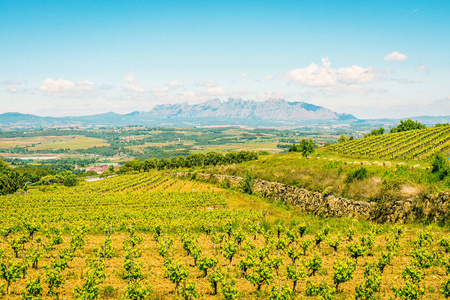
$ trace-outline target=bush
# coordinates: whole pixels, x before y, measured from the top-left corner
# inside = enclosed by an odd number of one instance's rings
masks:
[[[40,183],[40,184],[45,185],[49,185],[60,182],[59,181],[59,177],[57,176],[52,175],[48,175],[41,178]]]
[[[450,174],[450,167],[448,162],[444,155],[440,154],[436,154],[431,164],[432,168],[432,173],[433,173],[437,174],[440,180],[444,179],[446,177]]]
[[[294,144],[289,148],[289,152],[301,152],[302,154],[302,156],[306,157],[310,154],[314,153],[315,149],[315,144],[313,140],[311,139],[302,139],[299,143],[298,145]]]
[[[242,189],[244,193],[251,194],[253,194],[254,178],[252,172],[247,170],[246,174],[242,182],[241,183],[241,189]]]
[[[357,169],[348,173],[346,180],[347,183],[350,183],[356,180],[361,180],[369,177],[368,171],[365,167],[361,167]]]
[[[78,181],[75,175],[70,175],[66,177],[63,182],[64,186],[70,187],[75,186],[78,184]]]
[[[333,186],[329,186],[325,188],[322,193],[324,197],[332,195],[334,191],[334,187]]]
[[[321,297],[319,299],[329,300],[334,299],[335,293],[336,293],[336,289],[330,285],[326,283],[319,283],[316,285],[311,282],[310,280],[306,281],[306,290],[305,292],[306,296],[317,296]]]

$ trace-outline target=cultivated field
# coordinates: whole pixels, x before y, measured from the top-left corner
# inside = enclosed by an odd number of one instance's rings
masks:
[[[387,134],[371,136],[365,138],[352,140],[330,146],[329,150],[334,152],[342,156],[362,158],[366,158],[390,160],[430,160],[436,153],[447,152],[450,150],[450,126],[440,126],[416,130],[412,130]]]
[[[30,150],[41,150],[78,149],[83,149],[96,146],[96,147],[105,146],[109,145],[105,141],[101,139],[83,136],[75,135],[68,136],[48,136],[30,137],[4,138],[0,138],[0,148],[6,149],[15,148],[13,147],[27,148]]]
[[[0,245],[0,275],[5,293],[9,282],[9,293],[4,299],[19,299],[24,291],[27,297],[41,289],[44,298],[76,299],[112,298],[138,299],[136,295],[148,295],[148,299],[176,299],[178,294],[188,299],[202,298],[207,299],[302,299],[306,297],[328,299],[352,299],[357,295],[385,299],[398,295],[399,299],[413,299],[413,293],[432,299],[443,299],[440,289],[450,266],[448,252],[450,244],[446,230],[435,225],[383,225],[348,219],[326,219],[305,215],[295,209],[239,192],[200,182],[178,179],[156,172],[119,176],[92,183],[85,183],[73,188],[50,187],[31,190],[26,194],[0,197],[1,240]],[[279,298],[281,294],[291,295],[287,298]]]

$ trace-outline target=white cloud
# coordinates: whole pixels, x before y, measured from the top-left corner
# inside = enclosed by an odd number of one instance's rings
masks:
[[[361,85],[374,81],[378,78],[379,72],[375,69],[368,67],[365,68],[357,65],[337,69],[333,69],[328,58],[322,58],[322,67],[312,62],[308,67],[294,69],[286,73],[285,77],[291,80],[299,83],[304,86],[311,87],[319,87],[329,92],[335,92],[339,91],[344,92],[354,92],[361,93],[364,89]]]
[[[48,78],[43,81],[43,83],[39,89],[43,92],[50,93],[58,93],[62,92],[71,91],[75,89],[75,83],[71,81],[61,79],[55,80]]]
[[[144,93],[145,91],[145,89],[139,85],[140,84],[136,81],[134,73],[131,72],[123,76],[126,82],[124,86],[125,90],[130,92],[139,93]]]
[[[130,83],[135,82],[135,77],[134,73],[130,72],[130,73],[124,75],[125,82],[126,81]]]
[[[242,73],[239,75],[243,78],[247,78],[250,76],[246,73]]]
[[[151,89],[152,93],[156,96],[161,97],[167,96],[167,95],[171,90],[172,89],[168,86],[164,86],[162,87],[154,87]]]
[[[409,58],[404,54],[400,53],[396,51],[395,51],[386,55],[384,58],[385,61],[399,61],[401,62],[406,60]]]
[[[87,80],[82,80],[72,81],[68,80],[60,79],[55,80],[50,78],[46,78],[43,82],[41,86],[39,87],[39,91],[50,95],[69,97],[80,97],[84,96],[88,94],[94,94],[98,92],[96,86],[91,82]],[[23,91],[18,91],[16,92],[25,92]]]
[[[93,83],[86,80],[82,81],[76,81],[76,86],[81,90],[92,90],[94,89],[94,85]]]
[[[428,72],[428,70],[424,65],[420,65],[416,67],[416,69],[417,71]]]
[[[221,87],[215,86],[217,87],[209,87],[205,88],[205,92],[206,96],[216,97],[221,96],[223,96],[227,94],[225,90]]]
[[[156,86],[151,89],[151,91],[155,96],[160,97],[164,97],[174,90],[184,86],[184,85],[181,81],[177,80],[173,80],[164,86]]]
[[[264,79],[267,80],[272,80],[276,77],[272,76],[265,76]]]
[[[181,81],[177,80],[174,80],[168,83],[170,84],[167,84],[171,87],[178,88],[178,87],[182,87],[184,85]]]

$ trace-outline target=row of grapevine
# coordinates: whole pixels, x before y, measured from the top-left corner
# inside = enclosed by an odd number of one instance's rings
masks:
[[[114,177],[101,181],[103,189],[95,189],[89,184],[42,193],[37,190],[28,194],[0,197],[0,297],[8,294],[8,299],[41,299],[45,298],[78,299],[104,299],[108,298],[137,299],[173,298],[192,299],[298,299],[303,298],[318,299],[419,299],[425,295],[437,299],[450,296],[450,238],[443,234],[408,228],[403,226],[358,224],[344,227],[330,220],[286,221],[269,217],[269,212],[252,209],[228,209],[225,193],[208,191],[181,193],[164,191],[169,185],[176,190],[187,182],[148,173],[146,182],[140,174]],[[154,192],[144,191],[144,181],[151,185],[162,182]],[[91,185],[99,186],[99,181]]]
[[[414,130],[367,137],[355,140],[350,140],[330,146],[328,149],[345,156],[360,157],[367,157],[379,159],[399,159],[406,160],[413,159],[426,160],[431,158],[434,154],[445,150],[450,149],[450,126],[443,126],[439,127],[435,127],[418,130]]]

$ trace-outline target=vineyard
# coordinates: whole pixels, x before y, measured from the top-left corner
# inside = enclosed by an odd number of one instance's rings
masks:
[[[433,155],[450,149],[450,126],[441,126],[424,129],[370,136],[361,139],[351,140],[333,145],[328,148],[330,150],[344,156],[360,158],[364,157],[378,159],[401,160],[410,160],[414,159],[423,160],[429,160]]]
[[[0,196],[0,293],[4,299],[267,299],[422,299],[442,299],[450,295],[450,238],[439,227],[432,225],[424,227],[377,224],[346,219],[324,219],[305,215],[259,198],[200,182],[178,179],[156,172],[119,176],[70,188],[60,188],[44,191],[37,189],[21,195]]]

